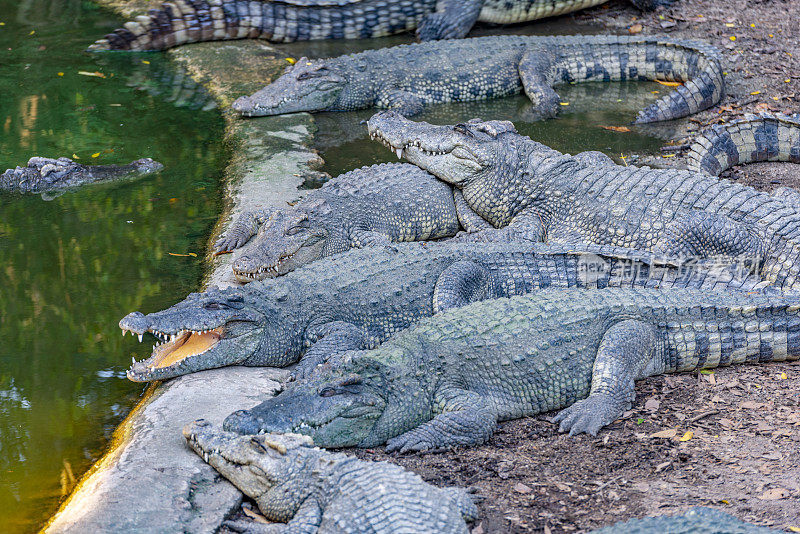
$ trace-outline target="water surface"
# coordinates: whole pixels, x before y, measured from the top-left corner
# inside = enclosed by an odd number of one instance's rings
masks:
[[[207,96],[172,69],[162,54],[86,54],[81,51],[98,37],[119,26],[121,21],[90,3],[77,0],[0,0],[0,170],[24,164],[32,155],[79,157],[81,162],[122,164],[141,157],[152,157],[166,166],[160,174],[122,183],[89,186],[45,202],[40,196],[0,193],[0,483],[0,532],[36,531],[55,510],[60,499],[102,453],[114,428],[135,404],[144,387],[123,379],[133,353],[139,358],[149,352],[130,336],[122,338],[116,322],[125,314],[136,309],[150,311],[168,306],[198,287],[203,270],[201,262],[207,238],[219,212],[219,179],[227,156],[221,144],[223,123]]]

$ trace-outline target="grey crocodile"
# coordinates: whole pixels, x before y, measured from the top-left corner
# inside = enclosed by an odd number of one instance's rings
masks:
[[[149,158],[140,159],[125,165],[84,165],[64,157],[55,159],[40,157],[31,157],[26,167],[19,167],[6,170],[0,177],[0,190],[8,190],[26,193],[41,193],[45,194],[69,189],[92,183],[104,182],[149,174],[161,170],[163,165]]]
[[[692,172],[617,165],[608,159],[587,160],[583,157],[564,155],[517,133],[511,122],[475,120],[453,126],[439,126],[408,120],[392,110],[374,115],[367,123],[371,136],[385,144],[394,152],[461,190],[465,203],[483,219],[504,231],[500,236],[537,241],[607,244],[645,250],[654,250],[661,254],[701,256],[706,253],[750,257],[754,268],[766,279],[782,287],[794,287],[800,284],[800,204],[783,197],[759,192],[752,188]],[[485,238],[496,239],[499,233],[493,232]]]
[[[723,125],[714,125],[696,138],[689,148],[686,157],[689,170],[706,173],[715,176],[736,165],[764,161],[780,161],[800,163],[800,115],[791,116],[783,114],[762,113],[757,115],[747,114],[744,119]]]
[[[495,23],[525,22],[562,14],[602,4],[608,0],[324,0],[176,0],[162,4],[161,9],[152,9],[94,43],[89,50],[161,50],[192,42],[249,38],[260,38],[275,42],[285,42],[332,39],[359,39],[380,37],[413,30],[421,24],[417,35],[423,40],[464,37],[476,21]],[[648,10],[668,4],[669,0],[630,0],[641,9]]]
[[[218,252],[238,248],[253,236],[258,235],[233,263],[233,271],[240,282],[247,282],[286,274],[309,262],[357,247],[372,246],[397,242],[430,240],[454,236],[460,229],[452,188],[418,167],[408,164],[380,164],[355,170],[336,177],[291,208],[259,210],[245,213],[215,245]]]
[[[151,314],[131,313],[120,321],[120,329],[139,335],[140,342],[148,331],[162,341],[148,359],[133,363],[127,378],[136,381],[160,380],[215,367],[234,365],[285,367],[303,358],[295,373],[302,377],[332,355],[345,350],[375,347],[392,335],[433,313],[482,299],[515,295],[552,287],[687,287],[752,291],[764,286],[756,277],[740,275],[739,270],[705,270],[696,265],[663,263],[652,255],[610,247],[581,248],[523,244],[428,243],[422,242],[353,250],[316,261],[282,277],[251,283],[241,287],[190,294],[185,300],[165,310]]]
[[[562,102],[553,88],[554,84],[622,80],[677,80],[685,83],[639,112],[636,123],[663,121],[686,116],[716,104],[723,97],[725,87],[719,51],[711,45],[697,41],[651,37],[595,35],[568,36],[500,36],[404,45],[319,60],[301,59],[274,82],[253,94],[236,99],[232,107],[244,116],[259,116],[308,111],[343,111],[376,107],[394,109],[407,116],[419,113],[428,104],[458,101],[475,101],[525,92],[543,117],[555,116]]]
[[[372,350],[341,353],[304,381],[295,383],[276,396],[251,409],[236,411],[225,419],[224,429],[240,433],[294,432],[308,435],[321,447],[372,447],[386,443],[388,450],[418,451],[486,443],[499,422],[561,409],[555,419],[561,432],[595,434],[627,411],[635,398],[634,381],[653,375],[698,370],[734,364],[797,360],[800,356],[800,298],[684,289],[661,290],[612,288],[582,291],[559,289],[505,299],[485,300],[426,318]]]
[[[477,518],[477,508],[465,490],[456,487],[438,488],[425,482],[417,475],[389,462],[368,462],[339,453],[332,453],[316,448],[307,436],[295,434],[277,434],[246,436],[221,431],[202,419],[184,427],[183,434],[191,448],[245,494],[254,499],[264,516],[271,521],[289,524],[265,526],[247,523],[247,532],[255,533],[300,532],[311,534],[336,534],[348,532],[363,534],[452,534],[469,532],[465,522]]]
[[[661,516],[630,520],[592,531],[590,534],[660,534],[664,533],[681,534],[773,534],[784,531],[759,526],[741,521],[731,515],[716,509],[705,507],[690,508],[685,514],[670,516]]]

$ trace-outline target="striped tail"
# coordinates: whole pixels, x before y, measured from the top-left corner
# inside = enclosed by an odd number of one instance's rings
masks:
[[[725,125],[716,125],[702,133],[690,147],[687,156],[689,170],[716,176],[732,166],[753,162],[770,161],[781,161],[800,163],[800,115],[791,116],[783,114],[762,113],[758,115],[747,114],[744,119]]]
[[[580,39],[561,38],[556,44],[560,47],[560,63],[556,69],[554,82],[571,82],[629,80],[650,81],[683,82],[671,92],[650,105],[639,113],[635,123],[645,123],[670,120],[690,115],[717,104],[724,94],[725,85],[721,64],[721,54],[715,47],[702,42],[677,39],[665,39],[629,36],[576,36]]]
[[[425,14],[434,11],[436,0],[418,0],[411,2],[401,2],[396,9],[387,8],[385,0],[176,0],[162,4],[161,9],[152,9],[99,40],[89,47],[89,51],[118,50],[162,50],[188,43],[206,41],[259,38],[275,42],[287,42],[328,39],[347,39],[380,37],[414,29]]]

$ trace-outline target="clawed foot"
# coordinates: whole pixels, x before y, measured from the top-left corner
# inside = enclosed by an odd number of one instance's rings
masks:
[[[436,448],[436,444],[424,433],[413,430],[391,439],[387,441],[386,448],[387,452],[399,451],[399,453],[417,452],[430,450]]]
[[[613,398],[606,395],[592,395],[587,398],[576,403],[560,412],[552,421],[560,423],[559,432],[569,432],[570,437],[582,433],[586,433],[596,437],[599,430],[612,422],[622,414]]]
[[[217,255],[231,252],[236,249],[244,245],[250,239],[242,236],[233,235],[233,236],[222,235],[215,243],[213,247],[215,255]]]

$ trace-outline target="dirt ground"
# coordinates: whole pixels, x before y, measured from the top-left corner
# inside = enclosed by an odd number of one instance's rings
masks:
[[[382,449],[355,451],[363,459],[394,461],[437,485],[457,485],[475,488],[481,514],[471,533],[582,532],[634,517],[684,512],[690,506],[712,506],[754,523],[800,533],[800,365],[779,364],[722,369],[710,374],[690,374],[646,379],[637,385],[637,400],[632,410],[597,436],[572,438],[559,434],[549,419],[553,414],[503,423],[489,443],[479,447],[426,455],[387,455]],[[614,32],[637,32],[706,39],[724,51],[728,75],[728,94],[721,104],[684,122],[683,129],[687,136],[711,124],[735,120],[747,112],[773,111],[800,112],[800,3],[795,0],[677,0],[671,8],[644,15],[622,0],[572,15],[577,23],[602,23]],[[736,168],[724,176],[769,191],[782,185],[800,188],[800,167],[791,164],[765,163]]]

